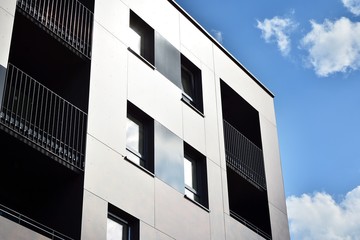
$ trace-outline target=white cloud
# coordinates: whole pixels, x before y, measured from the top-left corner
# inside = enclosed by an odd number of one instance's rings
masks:
[[[342,0],[343,3],[346,8],[352,13],[357,16],[359,16],[360,14],[360,0]]]
[[[348,19],[343,17],[333,22],[329,20],[325,20],[323,24],[319,24],[314,21],[311,21],[312,29],[301,41],[302,46],[308,51],[308,61],[315,71],[317,75],[326,77],[330,74],[338,72],[346,72],[350,70],[357,70],[360,66],[360,23],[358,22],[353,23]]]
[[[291,235],[293,240],[315,240],[319,239],[334,240],[360,240],[360,185],[358,187],[347,193],[341,202],[337,203],[328,193],[316,193],[312,195],[304,194],[301,197],[291,196],[287,198],[287,205],[290,228]]]
[[[212,29],[211,32],[214,38],[220,43],[224,42],[223,41],[223,33],[220,31]]]
[[[262,36],[265,40],[267,42],[276,42],[280,51],[283,56],[287,56],[289,53],[291,49],[291,41],[289,36],[292,31],[297,27],[297,24],[293,22],[290,18],[283,18],[276,16],[271,19],[266,19],[262,22],[257,20],[257,28],[261,30],[262,32]]]

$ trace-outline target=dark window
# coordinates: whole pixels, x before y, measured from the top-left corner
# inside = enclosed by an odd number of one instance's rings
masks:
[[[230,215],[239,221],[244,223],[250,228],[262,236],[266,239],[271,239],[271,229],[267,193],[261,138],[259,115],[258,111],[229,86],[223,81],[220,82],[223,120],[225,151],[227,170],[227,178],[228,194]]]
[[[128,101],[127,123],[126,128],[126,139],[127,159],[145,168],[151,172],[153,172],[153,150],[154,146],[153,141],[153,134],[154,130],[153,123],[153,119],[146,114],[134,105]]]
[[[184,142],[184,172],[185,194],[186,197],[199,203],[205,207],[208,207],[207,186],[206,161],[204,156],[189,145]]]
[[[114,206],[109,204],[108,208],[109,208],[108,216],[107,221],[107,240],[138,240],[139,238],[139,220],[127,213],[119,209]]]
[[[154,66],[154,30],[144,21],[137,15],[132,11],[130,11],[130,48],[136,53],[144,58],[150,63]]]
[[[183,93],[183,99],[186,103],[191,105],[201,112],[203,112],[202,91],[202,89],[201,70],[195,66],[192,62],[188,60],[185,56],[181,55],[181,81]]]

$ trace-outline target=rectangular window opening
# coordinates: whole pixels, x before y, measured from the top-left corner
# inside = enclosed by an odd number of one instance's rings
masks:
[[[153,157],[154,147],[154,123],[153,119],[130,102],[128,102],[127,120],[126,129],[126,141],[127,159],[144,168],[153,173],[154,169]]]
[[[188,104],[189,104],[194,107],[203,114],[202,86],[201,71],[201,70],[190,61],[185,56],[181,55],[181,80],[183,95],[183,100]]]
[[[150,64],[154,65],[154,30],[144,21],[136,14],[132,11],[130,11],[130,15],[129,44],[132,51],[146,59]]]
[[[185,192],[185,196],[190,199],[198,203],[207,208],[208,206],[207,178],[206,163],[206,158],[200,153],[186,143],[184,143],[184,174]]]
[[[139,220],[131,215],[114,206],[110,204],[108,206],[107,230],[106,240],[139,240]]]

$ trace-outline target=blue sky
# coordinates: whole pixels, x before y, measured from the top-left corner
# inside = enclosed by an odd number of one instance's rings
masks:
[[[242,1],[234,0],[176,0],[179,4],[210,33],[251,72],[275,94],[275,104],[285,188],[292,239],[360,239],[360,168],[360,0],[318,0],[314,1],[304,0],[246,0]]]

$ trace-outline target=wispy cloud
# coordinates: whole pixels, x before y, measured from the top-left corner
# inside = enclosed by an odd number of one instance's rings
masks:
[[[220,31],[213,29],[211,31],[212,36],[220,43],[224,42],[223,41],[223,33]]]
[[[289,217],[290,230],[293,240],[312,240],[318,239],[337,240],[360,240],[360,185],[358,187],[347,193],[341,202],[337,203],[329,194],[321,192],[316,193],[312,195],[304,194],[300,197],[292,196],[287,198],[288,217]]]
[[[276,42],[280,51],[283,56],[287,56],[291,49],[291,45],[290,34],[298,25],[289,18],[284,18],[276,16],[271,19],[265,19],[262,21],[257,20],[257,28],[262,31],[262,36],[268,43],[272,42]]]
[[[360,14],[360,0],[342,0],[343,3],[346,8],[352,13],[357,16],[359,16]]]
[[[317,75],[324,77],[337,72],[346,72],[350,70],[356,70],[360,68],[360,23],[357,22],[353,23],[347,18],[343,17],[333,22],[329,20],[325,20],[323,24],[319,24],[314,21],[310,21],[313,29],[301,40],[302,47],[308,51],[307,61],[314,69]]]

